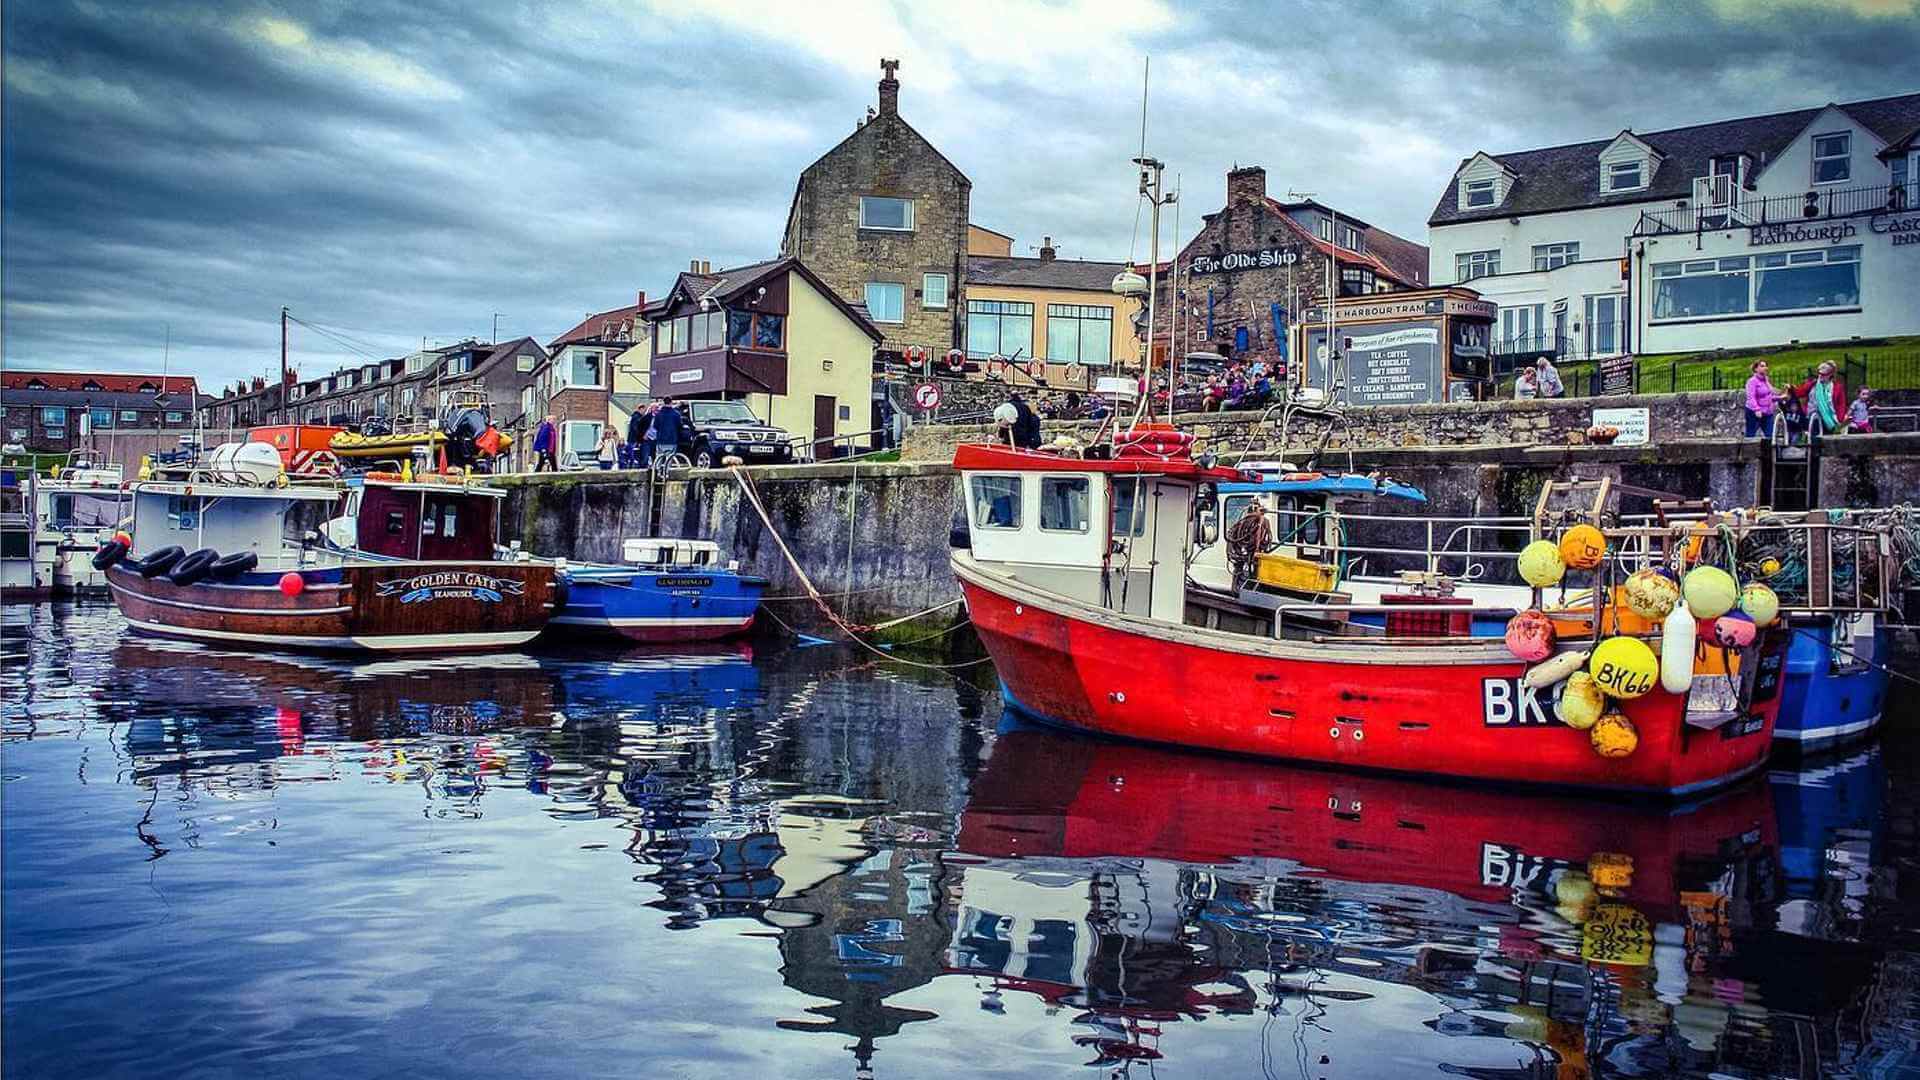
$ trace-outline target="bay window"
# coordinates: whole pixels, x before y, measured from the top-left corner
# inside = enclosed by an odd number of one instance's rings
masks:
[[[1066,304],[1048,304],[1047,309],[1047,360],[1057,363],[1105,366],[1110,363],[1113,328],[1113,307]]]
[[[983,300],[968,300],[966,351],[971,358],[985,358],[997,353],[1004,358],[1031,357],[1033,353],[1033,330],[1034,304],[1026,302]]]
[[[601,369],[602,353],[597,350],[572,349],[562,369],[566,387],[578,387],[599,388],[603,386]]]
[[[1653,319],[1672,319],[1858,307],[1860,300],[1860,246],[1853,246],[1654,264]]]

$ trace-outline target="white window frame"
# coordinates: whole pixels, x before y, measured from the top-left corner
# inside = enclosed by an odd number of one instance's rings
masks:
[[[968,483],[969,517],[972,528],[1000,532],[1018,532],[1022,527],[1026,517],[1024,504],[1026,499],[1025,474],[1014,473],[1010,474],[975,474]],[[976,502],[979,482],[988,480],[997,481],[1011,481],[1013,485],[1012,500],[1014,519],[1011,524],[999,525],[986,523],[984,511],[991,505]]]
[[[1342,226],[1342,241],[1341,246],[1352,251],[1360,252],[1360,233],[1358,229],[1352,226]]]
[[[859,228],[865,229],[900,232],[914,232],[916,227],[916,208],[915,199],[876,195],[861,195],[859,199],[858,216]],[[905,204],[905,226],[877,225],[868,223],[868,200],[885,200],[889,202],[897,202]]]
[[[1648,162],[1643,159],[1634,159],[1629,161],[1617,161],[1608,163],[1606,167],[1604,193],[1614,193],[1641,190],[1647,187],[1650,180]],[[1619,178],[1625,169],[1634,169],[1635,182],[1628,184],[1619,183]]]
[[[516,358],[516,372],[521,373],[528,373],[533,371],[536,365],[536,357],[531,354],[518,354]]]
[[[947,309],[950,305],[950,282],[949,275],[942,273],[922,273],[922,306],[926,309]],[[939,300],[935,303],[932,297],[933,289],[929,286],[938,281]]]
[[[863,292],[863,300],[867,307],[869,318],[877,324],[899,325],[905,323],[905,285],[897,282],[873,281],[864,283]],[[877,288],[896,290],[899,297],[898,318],[885,318],[875,311],[873,305],[873,290]]]
[[[599,442],[605,425],[601,422],[589,420],[568,420],[562,422],[561,457],[570,452],[576,456],[576,460],[584,462],[597,456]],[[582,449],[575,447],[574,431],[579,428],[590,428],[592,433]]]
[[[1810,182],[1816,187],[1851,182],[1851,131],[1843,130],[1814,135],[1810,142]],[[1821,162],[1838,161],[1843,163],[1842,175],[1828,180],[1819,179]],[[1821,154],[1820,145],[1823,139],[1841,139],[1841,149],[1839,153]]]
[[[1465,209],[1488,208],[1498,205],[1496,185],[1492,178],[1486,179],[1462,179],[1461,184],[1461,204]],[[1485,202],[1475,201],[1478,194],[1485,194]]]
[[[565,351],[564,363],[555,366],[555,392],[570,389],[606,389],[605,379],[610,361],[609,351],[602,349],[584,349],[576,351],[572,346]],[[589,352],[599,353],[599,357],[596,366],[600,374],[600,381],[589,383],[573,382],[572,377],[577,357]]]
[[[1538,244],[1532,246],[1533,271],[1538,272],[1548,271],[1579,262],[1579,241]]]
[[[1488,276],[1496,276],[1501,273],[1501,249],[1489,249],[1480,251],[1460,252],[1456,253],[1456,282],[1465,282]],[[1472,272],[1475,267],[1479,267],[1479,273]]]
[[[1319,217],[1316,224],[1316,233],[1320,239],[1329,243],[1334,241],[1333,223],[1329,217]]]
[[[1084,535],[1089,533],[1093,516],[1093,477],[1076,474],[1055,476],[1041,476],[1039,482],[1039,503],[1036,523],[1040,532],[1064,535]],[[1049,486],[1071,486],[1077,485],[1084,495],[1086,515],[1078,528],[1050,526],[1046,524]]]

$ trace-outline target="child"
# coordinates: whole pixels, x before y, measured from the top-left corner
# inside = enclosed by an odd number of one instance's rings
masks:
[[[1854,433],[1872,433],[1874,429],[1871,413],[1871,392],[1869,388],[1861,387],[1847,414],[1847,429]]]

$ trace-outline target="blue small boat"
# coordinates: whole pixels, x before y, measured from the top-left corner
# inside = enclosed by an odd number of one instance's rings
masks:
[[[623,548],[625,565],[565,564],[561,573],[567,585],[566,603],[549,624],[562,630],[616,634],[635,641],[654,643],[717,640],[746,632],[753,624],[767,579],[738,572],[737,565],[723,560],[719,547],[711,541],[667,538],[627,539]]]
[[[1775,728],[1775,748],[1787,753],[1812,753],[1866,736],[1878,725],[1884,708],[1890,678],[1885,664],[1891,648],[1890,634],[1871,613],[1851,617],[1826,615],[1791,616],[1787,621],[1791,632],[1782,702]]]

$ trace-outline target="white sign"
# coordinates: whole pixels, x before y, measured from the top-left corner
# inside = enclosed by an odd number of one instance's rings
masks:
[[[702,381],[705,372],[700,368],[694,368],[671,373],[668,380],[670,384],[692,383]]]
[[[924,411],[931,411],[937,407],[941,400],[941,393],[937,384],[926,382],[917,385],[914,390],[914,400],[917,407]]]
[[[1351,338],[1349,350],[1355,352],[1368,352],[1416,344],[1439,345],[1439,329],[1430,327],[1397,330],[1371,335]]]
[[[1614,445],[1646,445],[1650,440],[1650,410],[1646,407],[1631,408],[1596,408],[1592,414],[1592,425],[1598,427],[1617,427],[1620,433]]]

